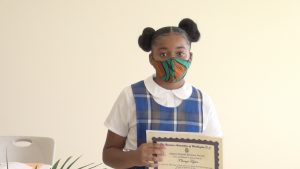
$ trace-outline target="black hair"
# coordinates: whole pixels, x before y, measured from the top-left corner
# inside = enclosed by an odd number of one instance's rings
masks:
[[[145,28],[142,33],[143,34],[139,36],[138,41],[139,46],[145,51],[147,52],[151,51],[151,48],[153,44],[155,39],[160,36],[164,34],[172,33],[172,32],[181,34],[182,35],[185,37],[189,44],[190,46],[191,42],[197,42],[200,38],[200,33],[197,27],[197,24],[192,20],[188,18],[184,18],[186,19],[182,19],[179,24],[178,27],[173,26],[163,27],[159,29],[156,32],[153,28],[149,27]]]

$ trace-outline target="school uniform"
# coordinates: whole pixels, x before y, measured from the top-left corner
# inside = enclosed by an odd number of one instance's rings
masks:
[[[113,106],[109,115],[104,123],[107,128],[114,133],[126,138],[126,142],[124,150],[135,150],[138,146],[146,141],[145,130],[157,130],[172,131],[193,132],[197,132],[204,135],[213,136],[222,136],[222,132],[220,126],[216,110],[210,97],[205,93],[186,82],[181,88],[173,90],[168,90],[161,87],[153,80],[153,75],[145,79],[123,89]]]

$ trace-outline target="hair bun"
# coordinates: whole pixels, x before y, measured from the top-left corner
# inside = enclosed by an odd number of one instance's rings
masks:
[[[183,29],[184,30],[185,30],[189,37],[192,43],[193,42],[197,42],[200,38],[200,33],[197,27],[197,24],[192,20],[188,18],[184,18],[186,19],[181,20],[179,24],[179,28]]]
[[[153,28],[149,27],[148,27],[144,29],[142,35],[139,36],[138,41],[139,46],[145,51],[148,52],[151,50],[151,44],[152,38],[155,32],[155,30]]]

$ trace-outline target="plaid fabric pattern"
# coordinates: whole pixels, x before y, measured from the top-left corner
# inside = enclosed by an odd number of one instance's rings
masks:
[[[154,100],[152,96],[147,90],[145,86],[144,81],[139,81],[141,82],[136,83],[131,86],[132,88],[136,106],[137,128],[137,145],[139,148],[139,145],[146,142],[146,130],[176,131],[189,132],[202,132],[203,128],[203,123],[202,96],[201,91],[193,87],[192,95],[187,99],[183,100],[179,106],[173,108],[160,105]]]

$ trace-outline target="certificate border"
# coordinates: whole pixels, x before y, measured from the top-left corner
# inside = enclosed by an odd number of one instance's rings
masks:
[[[162,142],[179,142],[192,143],[205,144],[214,146],[214,151],[215,169],[219,169],[219,143],[216,141],[212,141],[197,139],[187,139],[181,138],[165,137],[152,137],[152,141],[153,143]],[[157,169],[157,167],[154,168]]]

